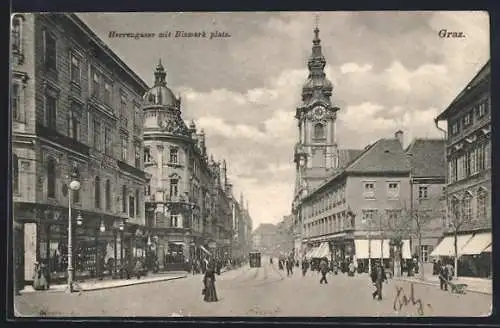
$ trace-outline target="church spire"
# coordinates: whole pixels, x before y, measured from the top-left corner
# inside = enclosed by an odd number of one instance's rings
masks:
[[[155,86],[165,86],[166,84],[166,73],[164,68],[161,62],[161,58],[160,57],[158,64],[154,73],[155,81]]]
[[[308,60],[308,65],[309,73],[308,78],[303,87],[302,96],[303,100],[307,103],[315,97],[325,98],[328,102],[333,90],[332,83],[328,80],[324,71],[326,64],[326,59],[322,53],[321,40],[319,36],[319,17],[316,13],[315,21],[312,50]]]

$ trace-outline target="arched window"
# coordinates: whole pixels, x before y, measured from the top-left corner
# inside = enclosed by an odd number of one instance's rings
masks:
[[[18,158],[16,154],[13,155],[12,164],[13,165],[12,172],[12,176],[13,178],[12,185],[14,195],[19,193],[19,167]]]
[[[314,138],[317,139],[321,139],[325,138],[325,128],[323,124],[319,123],[318,123],[314,125]]]
[[[53,157],[48,160],[47,167],[47,197],[51,198],[55,198],[56,196],[56,161]]]
[[[477,193],[477,218],[481,220],[482,220],[486,219],[487,213],[487,197],[488,197],[486,189],[480,187]]]
[[[109,179],[107,179],[105,185],[105,196],[106,208],[107,210],[111,210],[111,183]]]
[[[100,178],[97,176],[95,179],[95,193],[94,195],[95,207],[99,209],[101,208],[101,201]]]

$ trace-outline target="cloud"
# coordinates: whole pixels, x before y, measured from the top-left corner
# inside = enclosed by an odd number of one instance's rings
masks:
[[[365,64],[361,66],[355,63],[349,62],[351,63],[346,63],[341,66],[340,67],[340,71],[342,74],[355,73],[361,73],[369,71],[373,68],[371,64]]]
[[[195,119],[198,129],[205,128],[208,151],[218,159],[226,158],[230,177],[237,194],[242,190],[249,200],[255,228],[261,222],[276,222],[289,212],[294,183],[293,147],[298,138],[295,111],[301,100],[301,88],[308,75],[307,60],[311,52],[314,18],[313,13],[283,12],[249,13],[205,13],[79,14],[104,41],[145,81],[152,81],[154,67],[160,57],[166,68],[168,85],[182,96],[182,113],[186,120]],[[332,100],[338,107],[336,136],[339,147],[360,149],[380,138],[392,137],[396,130],[404,130],[406,143],[415,137],[441,137],[432,119],[447,106],[489,58],[489,20],[486,12],[430,12],[320,12],[320,34],[322,50],[327,62],[325,73],[334,85]],[[134,41],[122,39],[107,39],[109,30],[124,31],[173,30],[213,30],[228,31],[232,38],[217,40],[172,39]],[[442,29],[465,32],[466,39],[442,39],[437,33]]]

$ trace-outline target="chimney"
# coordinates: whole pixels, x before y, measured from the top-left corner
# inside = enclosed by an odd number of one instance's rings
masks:
[[[395,132],[395,138],[398,139],[402,147],[403,147],[403,142],[404,142],[403,138],[404,132],[401,130],[399,130]]]

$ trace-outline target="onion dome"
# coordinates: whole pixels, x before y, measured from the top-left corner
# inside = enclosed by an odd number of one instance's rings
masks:
[[[146,105],[154,105],[165,106],[173,108],[180,108],[180,99],[177,99],[172,91],[167,87],[166,78],[166,73],[160,59],[158,64],[154,73],[155,81],[154,86],[149,90],[145,94],[143,98]]]

